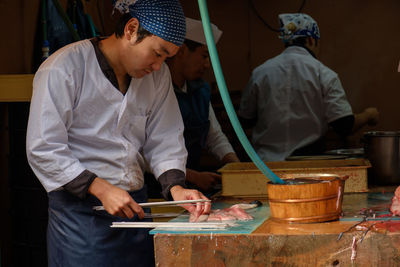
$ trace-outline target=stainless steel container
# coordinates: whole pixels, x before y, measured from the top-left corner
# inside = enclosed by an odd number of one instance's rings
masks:
[[[370,161],[372,166],[369,171],[369,183],[375,185],[400,185],[400,131],[372,131],[364,133],[363,140],[364,144],[365,154]]]

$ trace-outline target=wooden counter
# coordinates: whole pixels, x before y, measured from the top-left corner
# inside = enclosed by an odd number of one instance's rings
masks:
[[[384,204],[375,202],[371,196],[366,193],[345,195],[343,209],[348,215],[339,221],[311,224],[284,224],[275,222],[268,219],[250,234],[158,234],[154,235],[156,263],[157,266],[285,266],[400,266],[400,232],[384,232],[368,231],[361,243],[360,241],[365,232],[361,230],[354,229],[346,233],[337,241],[339,234],[361,220],[362,215],[357,215],[361,207],[369,207],[381,210],[386,209],[390,203],[391,194],[386,193]],[[352,264],[351,260],[353,237],[357,239],[356,257]],[[368,226],[378,221],[370,221],[364,225]]]

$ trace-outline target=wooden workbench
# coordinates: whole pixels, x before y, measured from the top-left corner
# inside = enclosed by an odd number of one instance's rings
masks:
[[[275,222],[268,219],[266,213],[266,219],[259,227],[249,234],[210,233],[200,234],[159,233],[154,235],[156,264],[160,266],[289,266],[400,266],[400,232],[382,232],[368,231],[361,243],[360,240],[365,232],[354,229],[346,233],[337,241],[339,234],[362,219],[362,215],[358,215],[360,207],[377,208],[374,197],[367,193],[349,194],[344,195],[343,209],[348,215],[338,221],[312,224],[284,224]],[[388,207],[392,193],[386,193],[383,200],[379,202],[380,208],[385,205],[384,210]],[[355,261],[351,261],[353,237],[357,238],[357,244]],[[367,226],[378,221],[374,220],[366,223]]]

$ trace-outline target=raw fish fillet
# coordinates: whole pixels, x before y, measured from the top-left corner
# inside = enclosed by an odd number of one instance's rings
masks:
[[[394,215],[400,215],[400,186],[396,189],[394,197],[392,199],[392,203],[390,209],[391,213]]]
[[[223,209],[211,210],[210,214],[207,214],[209,215],[204,214],[196,218],[191,214],[189,220],[191,222],[205,222],[226,221],[241,220],[239,221],[251,220],[254,218],[253,217],[247,213],[244,209],[240,208],[240,206],[236,204],[228,208]]]

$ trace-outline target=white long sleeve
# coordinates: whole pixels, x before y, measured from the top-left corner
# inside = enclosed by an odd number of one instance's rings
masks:
[[[220,160],[227,154],[230,153],[234,153],[234,151],[226,136],[222,131],[221,127],[215,115],[215,113],[213,109],[211,103],[209,106],[209,113],[210,127],[206,142],[206,146],[208,150]]]

